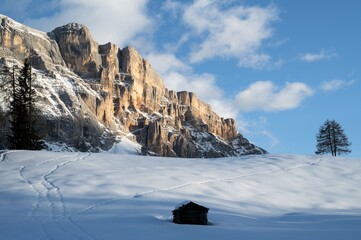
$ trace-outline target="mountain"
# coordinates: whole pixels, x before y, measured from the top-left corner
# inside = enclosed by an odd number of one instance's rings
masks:
[[[30,56],[34,70],[34,86],[37,98],[37,107],[41,112],[39,119],[39,130],[49,147],[65,143],[66,147],[84,151],[96,151],[107,150],[126,137],[142,146],[143,153],[150,153],[161,156],[184,157],[216,157],[235,156],[247,154],[262,154],[267,152],[252,144],[239,133],[234,119],[225,119],[217,115],[210,106],[202,101],[192,92],[178,92],[167,89],[159,75],[155,72],[150,63],[139,54],[137,50],[129,46],[122,49],[111,43],[100,45],[93,39],[88,28],[84,25],[73,23],[59,27],[48,33],[41,32],[21,24],[5,16],[0,15],[0,65],[21,65],[26,56]],[[0,97],[2,110],[6,112],[6,95],[4,91]],[[0,123],[1,128],[7,130],[7,117]],[[6,145],[4,138],[1,144]]]

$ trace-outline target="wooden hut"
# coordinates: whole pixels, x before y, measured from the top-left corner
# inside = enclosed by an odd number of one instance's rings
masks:
[[[183,224],[188,224],[207,225],[208,223],[207,214],[209,209],[190,201],[188,201],[180,204],[172,211],[173,213],[173,221],[174,223]]]

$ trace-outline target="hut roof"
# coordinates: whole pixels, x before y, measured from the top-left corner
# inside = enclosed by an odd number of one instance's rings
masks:
[[[197,204],[191,201],[185,201],[177,205],[173,211],[173,212],[179,210],[196,209],[208,212],[209,209],[203,206]]]

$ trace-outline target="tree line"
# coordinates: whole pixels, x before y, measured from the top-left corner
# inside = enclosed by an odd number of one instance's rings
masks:
[[[37,115],[35,107],[35,92],[32,85],[33,81],[31,62],[31,58],[26,58],[23,67],[20,67],[14,64],[12,67],[8,67],[5,63],[2,64],[1,73],[1,82],[0,87],[2,92],[6,94],[4,100],[8,105],[7,113],[9,117],[9,131],[6,135],[8,142],[8,148],[14,149],[37,150],[42,148],[42,142],[36,130],[36,123]]]

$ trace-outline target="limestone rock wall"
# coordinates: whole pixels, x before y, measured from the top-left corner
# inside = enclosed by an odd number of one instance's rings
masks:
[[[58,45],[56,41],[52,39],[45,33],[32,29],[29,32],[29,28],[19,24],[15,24],[11,19],[4,17],[0,18],[0,35],[1,57],[12,57],[16,59],[24,59],[24,56],[32,56],[32,62],[33,66],[42,69],[47,69],[54,65],[60,65],[64,66],[65,63],[60,53]]]
[[[67,67],[74,71],[76,73],[82,76],[87,77],[94,78],[98,78],[101,65],[102,65],[102,61],[101,57],[99,53],[98,45],[92,38],[88,28],[80,24],[72,23],[55,29],[48,35],[52,36],[58,44],[63,58],[66,63]]]
[[[54,140],[58,139],[72,144],[76,147],[86,149],[97,147],[105,147],[103,135],[107,133],[107,139],[113,139],[118,134],[132,135],[150,153],[162,156],[183,157],[214,157],[233,156],[250,152],[255,153],[264,153],[265,151],[251,144],[238,133],[235,121],[231,119],[224,119],[213,112],[210,105],[202,101],[192,92],[175,92],[166,88],[161,78],[154,70],[149,62],[141,56],[135,48],[129,46],[122,49],[111,43],[100,45],[92,38],[88,28],[80,24],[71,23],[55,29],[48,34],[40,32],[17,23],[5,17],[1,17],[0,36],[1,56],[5,57],[9,55],[18,60],[24,59],[30,51],[34,61],[34,67],[48,72],[50,82],[52,78],[61,79],[70,87],[66,92],[68,101],[56,96],[52,93],[59,103],[56,107],[62,106],[60,110],[65,115],[56,120],[45,117],[42,120],[45,131],[44,136],[49,139]],[[60,88],[55,88],[56,94],[64,94]],[[76,145],[77,141],[85,144]]]
[[[152,68],[150,64],[132,47],[127,47],[122,50],[121,69],[123,75],[114,95],[117,96],[116,103],[116,114],[121,118],[124,125],[137,135],[138,142],[147,147],[150,151],[163,156],[198,157],[206,156],[197,147],[192,133],[197,132],[202,132],[208,134],[207,136],[210,140],[218,141],[230,142],[239,135],[237,131],[234,119],[224,119],[213,112],[210,105],[203,102],[193,92],[177,92],[166,89],[161,78]],[[214,156],[225,156],[221,154],[214,154]],[[217,140],[212,134],[216,135],[219,139]],[[209,152],[208,155],[213,156]]]
[[[149,62],[141,57],[137,50],[130,46],[122,49],[121,68],[122,72],[126,75],[131,83],[129,87],[129,101],[131,105],[137,109],[142,109],[146,112],[150,113],[159,109],[161,101],[164,96],[165,92],[165,88],[162,80],[158,74],[154,71]]]

